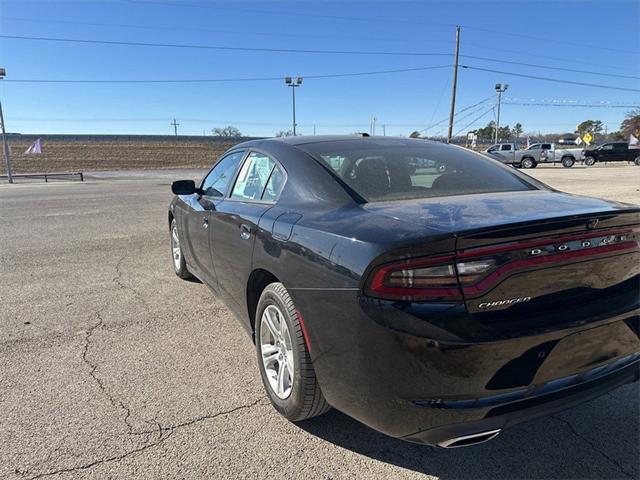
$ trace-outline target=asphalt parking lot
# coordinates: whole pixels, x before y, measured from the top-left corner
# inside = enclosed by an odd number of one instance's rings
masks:
[[[560,415],[515,427],[488,443],[467,449],[443,450],[415,445],[388,438],[335,411],[301,424],[290,424],[273,410],[264,395],[257,368],[253,345],[232,316],[202,284],[179,280],[171,269],[166,218],[171,180],[199,176],[195,171],[148,171],[93,174],[86,182],[20,183],[0,186],[0,477],[13,479],[56,478],[334,478],[420,478],[469,479],[560,478],[585,479],[640,477],[639,392],[637,384],[624,387]],[[640,203],[640,167],[620,166],[585,168],[542,167],[526,172],[563,191]]]

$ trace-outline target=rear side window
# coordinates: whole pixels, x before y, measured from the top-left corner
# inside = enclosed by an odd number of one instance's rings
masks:
[[[283,172],[280,167],[276,165],[271,174],[268,181],[262,197],[262,201],[275,201],[279,195],[284,185],[285,176]]]
[[[457,148],[431,142],[391,139],[356,139],[334,142],[321,142],[298,146],[327,165],[348,185],[367,201],[399,200],[491,192],[520,191],[536,189],[536,187],[502,165],[481,155]],[[338,171],[331,164],[330,159],[338,156],[344,158]]]
[[[260,200],[275,164],[273,160],[266,155],[256,152],[252,152],[247,158],[239,172],[230,198],[241,200]]]

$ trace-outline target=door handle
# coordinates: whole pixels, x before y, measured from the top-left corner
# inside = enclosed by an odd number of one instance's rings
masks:
[[[202,227],[205,229],[207,229],[209,225],[209,221],[206,217],[205,219],[204,217]]]
[[[241,235],[240,235],[242,239],[249,239],[251,234],[251,229],[248,225],[244,224],[242,224],[240,225]]]

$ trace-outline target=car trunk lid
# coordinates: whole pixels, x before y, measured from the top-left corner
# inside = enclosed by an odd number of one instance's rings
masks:
[[[483,228],[462,232],[457,239],[456,265],[460,273],[464,273],[465,265],[481,264],[489,265],[483,273],[467,280],[460,274],[461,289],[468,312],[483,324],[508,332],[545,328],[554,325],[577,322],[582,323],[637,308],[640,271],[640,220],[637,208],[629,208],[610,211],[578,214]]]

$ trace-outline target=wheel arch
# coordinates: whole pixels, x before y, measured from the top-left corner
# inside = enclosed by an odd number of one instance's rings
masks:
[[[173,213],[170,209],[168,212],[168,225],[170,230],[171,228],[172,221],[175,219],[173,218],[175,218]]]
[[[249,276],[246,289],[247,311],[253,340],[255,344],[255,331],[256,311],[261,294],[267,285],[280,281],[275,275],[266,269],[259,268],[253,270]]]

